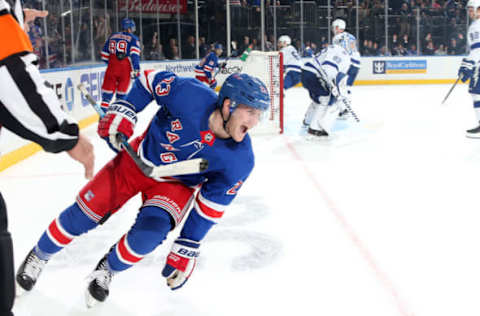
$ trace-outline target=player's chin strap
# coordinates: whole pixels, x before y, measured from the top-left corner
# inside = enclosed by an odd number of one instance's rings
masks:
[[[224,118],[223,113],[223,103],[221,108],[220,106],[220,112],[223,122],[223,127],[226,132],[231,136],[228,132],[226,126],[226,125],[230,119],[232,115],[232,113],[236,107],[237,106],[236,102],[231,100],[231,104],[229,107],[229,115],[227,119]]]

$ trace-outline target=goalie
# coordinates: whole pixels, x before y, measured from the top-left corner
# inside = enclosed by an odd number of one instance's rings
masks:
[[[161,273],[172,291],[182,287],[191,275],[196,264],[201,242],[209,230],[222,216],[226,208],[233,200],[254,167],[254,156],[248,131],[257,124],[262,113],[269,107],[270,97],[264,84],[258,79],[245,74],[233,74],[227,78],[218,95],[196,79],[179,77],[172,72],[160,71],[143,72],[135,82],[125,100],[119,100],[112,104],[98,126],[98,134],[109,141],[114,148],[121,149],[116,137],[119,132],[128,137],[132,136],[137,114],[153,101],[159,105],[159,109],[146,131],[130,143],[147,165],[164,165],[193,158],[203,158],[209,161],[210,168],[201,173],[155,179],[146,177],[124,150],[100,170],[93,180],[86,184],[77,196],[76,201],[53,220],[19,268],[16,278],[19,287],[27,291],[31,290],[49,259],[80,235],[93,229],[104,222],[132,197],[141,192],[143,203],[133,226],[108,252],[98,263],[91,275],[86,294],[88,308],[105,300],[109,294],[110,283],[114,275],[131,267],[163,242],[170,231],[184,222],[179,237],[174,243]],[[184,216],[193,206],[185,221]]]
[[[340,46],[336,45],[330,45],[305,63],[302,69],[302,84],[308,91],[312,101],[307,111],[303,122],[308,128],[308,133],[313,137],[322,137],[329,136],[332,132],[333,126],[340,112],[349,108],[347,96],[347,72],[350,66],[350,57],[346,51]]]

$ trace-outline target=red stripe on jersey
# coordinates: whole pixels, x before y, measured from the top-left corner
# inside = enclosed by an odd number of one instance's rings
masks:
[[[179,256],[172,252],[168,255],[167,260],[167,264],[172,266],[177,269],[183,272],[185,272],[187,266],[189,262],[189,259],[184,257]]]
[[[197,202],[200,208],[199,212],[200,211],[206,215],[207,216],[213,218],[221,218],[224,212],[222,211],[218,211],[208,206],[200,201],[199,197],[196,198]]]
[[[133,48],[131,48],[131,53],[133,53],[140,54],[140,50],[136,48],[131,47]]]
[[[126,261],[130,262],[135,263],[141,260],[142,258],[143,257],[139,257],[131,253],[128,249],[126,245],[126,235],[124,235],[118,244],[118,249],[121,257]]]
[[[69,237],[62,233],[60,229],[57,225],[57,222],[55,218],[49,226],[48,231],[49,229],[50,234],[55,240],[58,243],[65,246],[65,245],[69,244],[72,240],[73,239]]]

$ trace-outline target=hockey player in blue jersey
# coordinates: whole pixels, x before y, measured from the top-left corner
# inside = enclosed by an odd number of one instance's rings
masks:
[[[296,49],[291,44],[291,38],[287,35],[281,35],[278,40],[278,46],[283,55],[284,67],[284,89],[286,90],[300,83],[301,79],[301,70],[302,62],[300,57]]]
[[[195,74],[195,78],[206,84],[213,89],[215,89],[217,85],[217,82],[215,78],[215,74],[219,71],[226,66],[226,62],[218,63],[218,57],[222,54],[223,50],[223,46],[218,43],[214,45],[214,50],[212,51],[203,58],[198,65],[196,65],[194,70]]]
[[[140,70],[140,53],[141,51],[139,39],[133,33],[135,30],[135,24],[133,20],[124,17],[121,23],[122,32],[118,32],[114,33],[107,39],[101,52],[101,58],[108,65],[106,70],[104,79],[102,85],[102,101],[101,105],[104,110],[107,109],[115,93],[118,99],[124,99],[130,86],[131,80],[136,78],[139,74]]]
[[[254,167],[254,156],[248,131],[257,124],[261,115],[269,106],[270,99],[266,86],[258,79],[245,74],[232,74],[225,81],[218,95],[212,90],[194,78],[179,77],[172,72],[154,71],[143,73],[135,82],[126,99],[114,102],[99,123],[98,131],[100,135],[110,141],[114,147],[121,148],[115,136],[119,133],[131,137],[137,114],[153,101],[159,105],[159,109],[145,132],[130,142],[144,162],[150,165],[162,165],[193,158],[205,158],[210,162],[207,171],[195,174],[154,179],[145,176],[124,150],[100,170],[94,178],[80,192],[75,202],[54,219],[19,268],[16,279],[19,287],[25,290],[31,290],[48,260],[78,236],[96,227],[117,211],[128,199],[141,192],[143,203],[133,226],[110,250],[100,261],[93,272],[86,294],[88,307],[105,300],[109,293],[109,286],[113,276],[118,272],[128,269],[161,244],[171,230],[183,222],[180,235],[173,244],[162,273],[172,291],[180,288],[189,278],[195,266],[201,242],[209,230],[223,215],[226,207],[232,202]],[[194,208],[186,215],[192,204]]]
[[[346,96],[347,92],[346,82],[348,78],[346,74],[350,66],[350,57],[346,51],[340,46],[336,45],[330,45],[315,56],[307,61],[302,68],[302,84],[308,91],[312,101],[305,115],[303,124],[308,127],[308,133],[314,137],[319,137],[328,136],[332,133],[332,129],[338,115],[342,111],[346,108],[345,103],[349,101]]]

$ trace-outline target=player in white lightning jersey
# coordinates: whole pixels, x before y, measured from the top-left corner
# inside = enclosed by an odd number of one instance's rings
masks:
[[[458,72],[458,77],[464,82],[470,79],[469,92],[472,96],[474,109],[479,126],[466,131],[466,136],[472,138],[480,138],[480,82],[479,77],[480,43],[480,0],[469,0],[467,6],[468,14],[472,21],[471,25],[469,26],[467,40],[471,51],[467,57],[462,59],[462,62]]]
[[[284,89],[288,89],[298,84],[301,80],[301,72],[302,62],[300,57],[295,47],[292,46],[290,37],[287,35],[281,35],[278,40],[278,47],[279,47],[284,59]]]
[[[334,34],[333,38],[332,43],[343,47],[351,57],[351,63],[350,67],[347,72],[348,77],[347,82],[347,97],[350,103],[352,102],[351,88],[358,74],[361,65],[360,60],[361,56],[357,48],[357,41],[355,37],[351,34],[345,31],[346,25],[345,21],[340,19],[336,19],[332,24],[332,30]],[[347,111],[346,109],[341,112],[339,118],[346,118]]]
[[[312,102],[305,115],[304,123],[308,128],[308,133],[312,135],[321,137],[330,135],[334,124],[339,113],[345,109],[345,103],[349,101],[346,96],[347,92],[347,81],[348,77],[346,74],[351,64],[351,60],[349,55],[341,46],[335,45],[329,45],[329,46],[307,61],[302,68],[302,84],[308,91]]]

